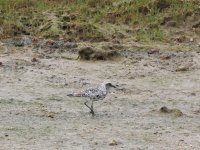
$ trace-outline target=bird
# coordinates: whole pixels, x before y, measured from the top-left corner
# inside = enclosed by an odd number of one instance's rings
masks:
[[[89,99],[89,100],[85,100],[87,101],[84,103],[86,107],[90,109],[90,113],[93,115],[95,114],[94,111],[93,106],[93,102],[96,101],[103,100],[109,92],[111,87],[116,88],[116,86],[115,86],[109,82],[104,82],[95,87],[91,87],[85,90],[83,90],[77,93],[67,94],[67,96],[72,97],[83,97]],[[90,99],[91,103],[91,106],[87,105]]]

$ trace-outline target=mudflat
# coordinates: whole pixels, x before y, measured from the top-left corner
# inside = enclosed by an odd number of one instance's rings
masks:
[[[64,57],[36,58],[33,54],[31,48],[22,52],[18,51],[15,53],[1,53],[0,62],[0,131],[0,149],[4,150],[13,149],[75,149],[73,150],[82,149],[187,149],[198,150],[200,147],[200,103],[199,99],[200,93],[200,54],[196,51],[157,51],[153,50],[149,51],[124,51],[120,59],[114,60],[88,61],[76,60],[78,53],[66,53]],[[86,99],[67,97],[67,94],[84,89],[88,87],[96,85],[104,81],[110,81],[118,87],[112,90],[105,100],[94,103],[94,109],[96,114],[93,118],[84,104]]]

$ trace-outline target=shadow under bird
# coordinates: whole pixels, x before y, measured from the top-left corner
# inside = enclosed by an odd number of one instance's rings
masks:
[[[90,88],[87,89],[77,93],[69,94],[66,96],[75,97],[84,97],[88,99],[84,104],[90,109],[90,113],[93,115],[94,115],[93,104],[94,100],[95,101],[103,100],[109,92],[112,87],[116,88],[117,87],[113,85],[109,82],[106,82],[102,83],[96,87]],[[88,105],[89,99],[91,102],[91,106]]]

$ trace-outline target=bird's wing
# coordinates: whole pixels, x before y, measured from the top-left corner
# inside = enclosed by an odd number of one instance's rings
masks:
[[[80,92],[69,94],[67,94],[67,96],[72,97],[95,97],[99,95],[100,94],[101,94],[97,88],[89,88]]]
[[[105,92],[101,89],[98,87],[92,87],[94,88],[89,88],[78,93],[68,94],[68,96],[81,97],[86,97],[94,99],[100,99],[105,97],[106,93],[107,92]]]
[[[89,88],[82,92],[85,97],[95,98],[100,97],[102,97],[103,93],[98,87],[94,88]]]

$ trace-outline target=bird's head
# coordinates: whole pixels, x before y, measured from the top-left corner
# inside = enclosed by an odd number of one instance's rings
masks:
[[[107,82],[106,81],[105,86],[108,91],[111,87],[116,88],[116,86],[115,86],[109,82]]]

